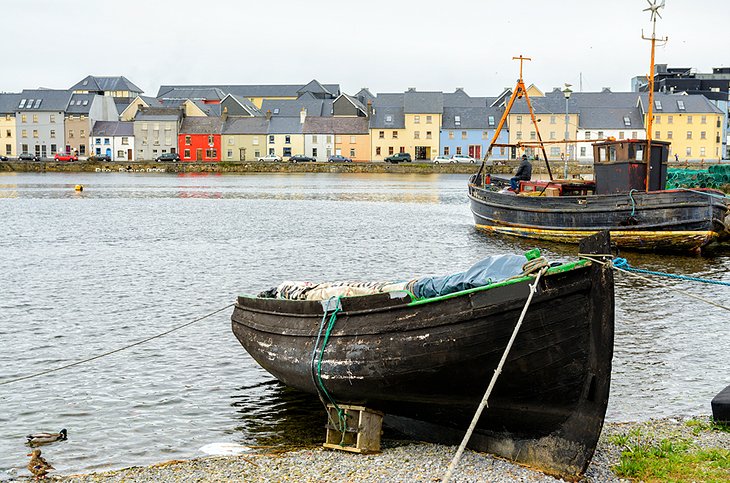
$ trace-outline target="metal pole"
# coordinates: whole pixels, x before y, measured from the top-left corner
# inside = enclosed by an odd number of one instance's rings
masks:
[[[565,142],[564,165],[564,179],[568,180],[568,159],[569,157],[568,152],[569,126],[569,119],[568,104],[569,98],[566,94],[565,101]]]

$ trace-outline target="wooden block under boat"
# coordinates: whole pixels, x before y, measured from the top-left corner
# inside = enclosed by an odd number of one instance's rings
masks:
[[[338,421],[338,412],[334,405],[328,404],[327,408],[329,416],[325,443],[322,445],[326,448],[341,450],[363,454],[379,453],[382,430],[383,413],[363,406],[345,405],[338,405],[345,415],[345,432],[332,425],[330,421]]]

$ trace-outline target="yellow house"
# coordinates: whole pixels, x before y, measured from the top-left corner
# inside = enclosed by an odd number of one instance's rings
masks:
[[[16,147],[17,138],[15,110],[20,100],[20,94],[0,94],[0,155],[11,157],[17,156]]]
[[[273,117],[269,120],[267,137],[266,142],[266,154],[274,154],[281,157],[285,160],[296,154],[304,153],[305,144],[303,131],[304,117]]]
[[[670,156],[682,161],[689,160],[718,160],[722,158],[722,130],[723,112],[702,95],[688,95],[656,93],[654,97],[652,135],[653,139],[671,142],[670,151]],[[645,123],[647,123],[648,99],[648,94],[642,94],[639,101]]]
[[[565,139],[566,126],[565,119],[566,102],[562,93],[546,95],[539,93],[543,95],[534,95],[528,93],[537,123],[537,129],[531,117],[525,98],[516,100],[507,119],[507,126],[509,130],[508,143],[514,145],[521,143],[528,143],[522,148],[512,148],[509,157],[515,158],[525,154],[532,156],[538,154],[542,158],[537,145],[539,141],[538,134],[544,143],[548,159],[562,159],[566,156],[564,143],[558,142]],[[580,113],[577,103],[568,101],[568,121],[567,130],[569,139],[576,140],[580,117]],[[536,89],[533,85],[529,88]],[[575,152],[570,155],[575,156]]]
[[[254,161],[268,153],[267,145],[268,133],[268,121],[263,117],[228,117],[223,128],[221,143],[221,161]]]

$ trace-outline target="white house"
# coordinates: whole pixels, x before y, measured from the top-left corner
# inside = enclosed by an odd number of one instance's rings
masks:
[[[92,133],[90,141],[90,155],[101,156],[109,156],[112,161],[135,161],[135,150],[133,122],[113,121],[97,121],[92,128]]]

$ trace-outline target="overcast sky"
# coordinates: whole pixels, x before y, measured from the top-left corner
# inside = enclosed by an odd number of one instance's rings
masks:
[[[473,96],[495,96],[505,87],[512,87],[518,76],[518,64],[510,59],[520,54],[534,58],[525,67],[524,80],[546,90],[567,82],[579,89],[581,73],[584,92],[610,87],[615,91],[629,91],[631,77],[648,73],[650,44],[641,40],[641,32],[650,33],[651,27],[646,0],[559,0],[496,1],[492,0],[409,1],[293,0],[144,0],[0,0],[3,66],[0,72],[0,91],[18,91],[24,88],[68,88],[87,75],[124,75],[150,95],[156,95],[159,84],[303,84],[314,78],[323,83],[339,83],[343,91],[351,94],[365,86],[376,92],[401,92],[408,88],[449,91],[462,86]],[[669,36],[669,43],[657,49],[656,62],[697,69],[702,72],[730,64],[727,49],[730,8],[727,0],[667,0],[656,34]]]

